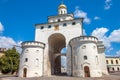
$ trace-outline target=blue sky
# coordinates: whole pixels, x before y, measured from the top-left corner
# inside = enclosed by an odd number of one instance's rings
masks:
[[[9,48],[13,46],[14,45],[18,45],[23,41],[32,41],[34,40],[35,30],[34,24],[38,23],[42,23],[47,22],[47,17],[53,15],[57,15],[57,9],[61,2],[61,0],[37,0],[0,0],[0,47],[4,47]],[[68,9],[68,13],[74,13],[74,14],[76,18],[80,17],[84,17],[84,23],[83,28],[84,26],[84,31],[85,35],[92,35],[97,37],[104,42],[104,43],[106,47],[106,55],[112,55],[117,56],[115,55],[120,55],[120,14],[120,0],[73,0],[64,0],[64,5],[65,3]]]

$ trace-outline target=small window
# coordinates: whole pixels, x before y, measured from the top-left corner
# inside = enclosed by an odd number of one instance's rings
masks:
[[[87,56],[84,56],[84,60],[87,60]]]
[[[113,60],[111,60],[111,64],[113,64]]]
[[[83,44],[82,49],[85,49],[87,47],[84,45]]]
[[[38,51],[40,50],[36,50],[36,53],[40,52]]]
[[[72,21],[72,25],[75,25],[77,23],[73,22]]]
[[[66,13],[64,10],[64,15]]]
[[[68,25],[65,23],[63,23],[64,28],[66,26]]]
[[[96,47],[97,46],[93,46],[94,50]]]
[[[109,69],[111,68],[107,67],[108,72],[111,70]]]
[[[114,67],[112,69],[114,72]]]
[[[63,13],[61,9],[61,15]]]
[[[25,62],[28,62],[28,58],[25,58]]]
[[[54,28],[54,30],[59,30],[59,25],[55,25]]]
[[[60,22],[60,19],[58,19],[58,22]]]
[[[25,53],[28,53],[30,51],[27,49],[26,48]]]
[[[120,70],[118,66],[117,69],[118,72]]]
[[[116,60],[116,64],[118,64],[118,60]]]
[[[108,60],[106,60],[107,65],[108,64]]]
[[[51,28],[51,25],[49,25],[48,28]]]
[[[44,29],[44,26],[41,26],[41,29]]]

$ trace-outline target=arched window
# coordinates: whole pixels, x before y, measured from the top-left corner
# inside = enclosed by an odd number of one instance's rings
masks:
[[[109,67],[107,67],[108,73],[110,71]]]
[[[66,26],[68,25],[65,23],[63,23],[64,28]]]
[[[83,44],[82,49],[85,49],[86,47],[86,45],[84,45]]]
[[[87,56],[85,54],[84,59],[85,60],[87,60]]]
[[[28,58],[25,58],[25,62],[28,62]]]
[[[108,64],[108,60],[106,60],[107,65]]]
[[[118,72],[120,70],[118,66],[117,68]]]
[[[51,25],[49,25],[48,28],[51,28]]]
[[[116,60],[116,64],[118,64],[118,60]]]
[[[114,72],[114,67],[112,69]]]
[[[65,14],[66,14],[65,10],[64,13]]]
[[[72,21],[72,25],[75,25],[77,23],[73,22]]]
[[[60,22],[60,19],[58,19],[58,22]]]
[[[41,29],[44,29],[44,26],[41,26]]]
[[[28,53],[30,51],[27,49],[26,48],[25,53]]]
[[[111,60],[111,64],[113,64],[113,60]]]

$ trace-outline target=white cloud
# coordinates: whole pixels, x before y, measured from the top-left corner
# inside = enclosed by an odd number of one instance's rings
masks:
[[[112,0],[105,0],[104,10],[105,9],[106,10],[110,9],[112,4]]]
[[[120,33],[120,29],[114,30],[111,32],[109,36],[106,36],[106,34],[109,30],[107,28],[101,27],[103,28],[97,28],[94,30],[93,31],[91,35],[94,36],[96,36],[99,40],[103,41],[104,44],[107,49],[107,52],[111,52],[109,51],[113,50],[113,48],[111,44],[113,42],[120,43],[120,36],[119,38]]]
[[[14,46],[12,45],[16,45],[16,43],[12,38],[3,36],[0,36],[0,47],[6,48],[10,48]]]
[[[4,30],[4,28],[1,22],[0,23],[0,32],[1,34]]]
[[[95,15],[94,20],[97,20],[102,19],[100,17],[96,16]]]
[[[6,49],[14,47],[15,45],[20,46],[22,45],[20,45],[22,41],[15,42],[12,38],[3,36],[0,36],[0,48],[8,48]],[[17,51],[20,52],[21,52],[21,48],[20,47],[16,47]]]
[[[116,30],[115,30],[110,34],[109,39],[111,42],[120,42],[120,29]]]
[[[94,30],[93,31],[91,35],[94,36],[95,36],[101,41],[103,41],[104,45],[108,48],[112,47],[111,46],[110,42],[107,36],[106,35],[106,34],[109,30],[107,28],[101,27],[103,28],[97,28]]]
[[[7,48],[5,49],[11,48],[15,46],[17,50],[19,51],[17,52],[21,52],[21,48],[19,47],[18,46],[21,46],[22,41],[20,41],[16,42],[13,38],[4,36],[0,36],[0,48]],[[4,30],[4,28],[1,22],[0,23],[0,32],[1,34]],[[18,45],[16,46],[14,45]]]
[[[21,53],[22,52],[21,43],[24,41],[18,41],[17,43],[16,41],[16,46],[15,46],[18,52]]]
[[[79,7],[76,7],[76,11],[75,9],[74,14],[75,18],[84,18],[84,22],[87,24],[90,24],[91,21],[89,17],[88,19],[87,13],[82,10],[79,10]]]
[[[120,50],[116,52],[117,56],[120,56]]]

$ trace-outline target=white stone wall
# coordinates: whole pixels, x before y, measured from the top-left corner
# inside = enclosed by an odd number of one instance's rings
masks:
[[[45,52],[44,58],[45,56],[44,64],[45,68],[44,66],[44,75],[48,76],[51,75],[50,58],[49,60],[49,40],[48,42],[49,37],[53,34],[58,33],[62,34],[65,38],[66,42],[65,40],[66,44],[66,46],[67,46],[69,42],[72,38],[77,37],[81,35],[82,35],[82,19],[76,19],[78,20],[74,20],[65,22],[61,22],[49,24],[39,25],[36,26],[35,41],[39,41],[45,43],[46,44],[45,49],[44,53]],[[59,30],[55,30],[54,27],[55,25],[59,25]],[[64,23],[68,24],[67,25],[67,26],[64,27],[63,24]],[[77,23],[74,25],[72,25],[72,21],[73,22]],[[51,25],[51,28],[48,28],[48,25]],[[44,29],[41,29],[41,26],[44,26]]]
[[[79,20],[75,20],[64,22],[60,22],[56,23],[46,24],[36,25],[35,40],[35,41],[39,41],[45,43],[49,42],[48,41],[48,39],[52,34],[56,33],[60,33],[64,35],[67,41],[68,40],[67,42],[69,42],[70,38],[71,39],[75,37],[77,37],[81,35],[82,35],[82,19],[77,19]],[[55,25],[59,25],[59,30],[55,30],[54,27],[55,29]],[[64,23],[68,24],[67,25],[67,26],[64,27],[63,24]],[[76,24],[74,25],[72,25],[72,22],[76,22]],[[41,26],[44,26],[44,29],[41,29]],[[48,28],[49,25],[51,25],[51,28]]]
[[[100,66],[102,70],[102,75],[108,75],[107,67],[106,62],[105,55],[104,51],[105,53],[105,46],[104,46],[102,41],[98,41],[97,45],[98,47],[98,53],[100,58],[99,61],[101,65]]]
[[[99,59],[101,66],[100,64],[102,71],[102,75],[108,75],[107,67],[105,59],[105,54],[103,53],[99,53],[100,61]]]
[[[54,17],[49,17],[48,22],[50,23],[54,22],[58,22],[58,19],[61,21],[73,20],[73,14],[70,14],[68,15],[63,16],[61,15]]]
[[[67,75],[70,76],[72,75],[71,68],[72,67],[71,62],[71,47],[72,46],[68,45],[67,50],[67,55],[66,53],[67,60],[66,58],[67,62],[66,60],[67,64]]]
[[[38,45],[37,47],[37,45],[33,45],[33,43],[35,42],[30,42],[28,43],[29,45],[30,46],[22,44],[24,45],[23,48],[22,53],[20,57],[20,61],[19,72],[19,77],[23,77],[24,73],[23,69],[24,70],[25,67],[27,70],[26,78],[27,77],[38,77],[43,76],[43,57],[44,51],[43,53],[43,48],[40,48],[42,47]],[[27,62],[26,60],[27,57]],[[31,43],[32,45],[30,45]]]

